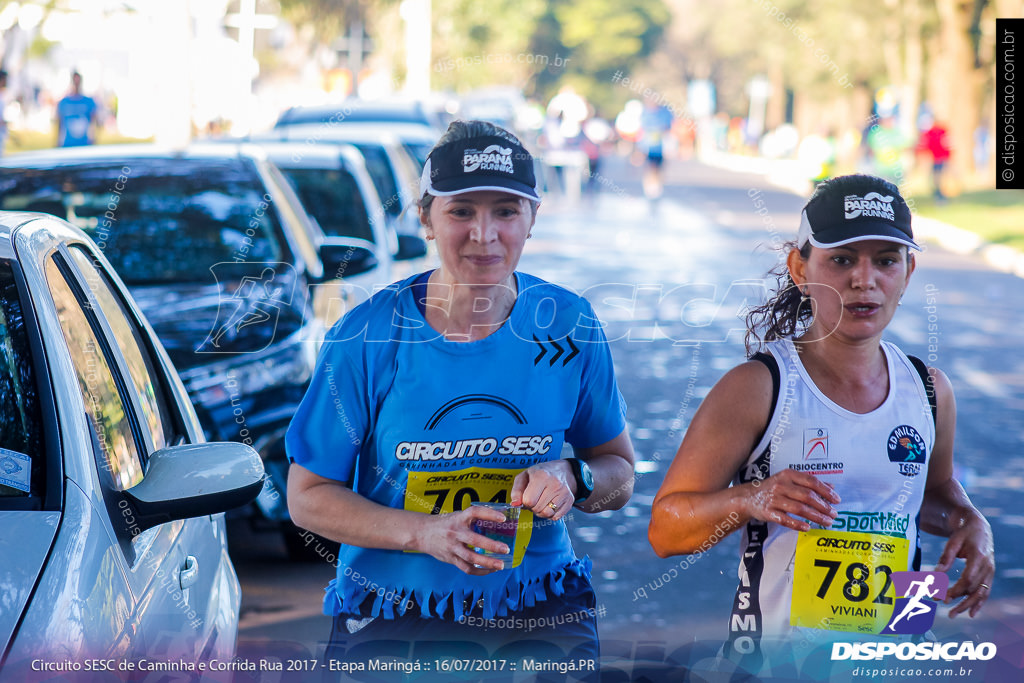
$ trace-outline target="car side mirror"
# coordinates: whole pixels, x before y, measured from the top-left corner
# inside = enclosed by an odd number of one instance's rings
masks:
[[[416,235],[398,234],[398,250],[394,257],[396,261],[412,259],[426,255],[428,246],[426,240]]]
[[[372,247],[372,243],[348,237],[344,242],[332,240],[325,241],[319,248],[319,253],[324,271],[324,279],[333,279],[353,276],[370,271],[378,265],[378,261]]]
[[[199,444],[186,444],[160,449],[151,455],[146,473],[141,482],[123,492],[134,506],[139,525],[142,530],[170,521],[220,513],[246,504],[254,500],[264,486],[265,474],[261,458],[254,449],[245,444],[233,442],[216,442]]]

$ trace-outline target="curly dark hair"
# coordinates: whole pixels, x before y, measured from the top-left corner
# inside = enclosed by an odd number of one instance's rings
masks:
[[[793,336],[805,330],[810,324],[813,314],[813,308],[802,299],[802,294],[790,275],[787,263],[784,261],[768,272],[768,276],[776,278],[772,295],[767,302],[750,310],[745,317],[747,330],[744,340],[748,355],[752,355],[761,349],[763,343]],[[791,241],[781,245],[780,250],[785,253],[798,248],[796,241]],[[812,247],[809,242],[799,248],[801,256],[806,260]]]

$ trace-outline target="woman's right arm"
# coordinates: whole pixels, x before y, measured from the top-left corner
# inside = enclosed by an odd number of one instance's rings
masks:
[[[500,512],[479,506],[471,506],[462,511],[439,515],[432,515],[393,508],[379,504],[351,490],[346,483],[323,477],[300,465],[292,463],[288,472],[287,491],[288,508],[293,522],[298,526],[340,543],[362,547],[424,552],[471,575],[484,575],[503,568],[502,561],[474,552],[469,546],[481,547],[497,553],[508,552],[506,545],[471,531],[474,519],[490,519],[496,522],[505,521]]]
[[[730,483],[753,449],[769,420],[772,407],[772,375],[764,364],[751,360],[731,370],[713,387],[697,411],[655,498],[649,528],[649,542],[660,557],[705,551],[727,535],[754,519],[776,523],[798,530],[810,529],[807,520],[829,527],[836,514],[829,503],[838,503],[839,499],[832,489],[814,475],[787,469],[764,480],[730,487]]]

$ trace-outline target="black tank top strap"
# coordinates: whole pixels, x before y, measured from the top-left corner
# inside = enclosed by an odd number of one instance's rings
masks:
[[[780,373],[777,359],[771,353],[757,352],[750,357],[749,360],[760,362],[766,366],[771,373],[772,381],[772,396],[771,407],[764,427],[754,442],[755,445],[759,443],[764,436],[767,430],[778,401],[780,390]]]
[[[924,361],[917,357],[906,353],[908,359],[914,367],[921,379],[925,389],[928,402],[931,409],[933,420],[933,424],[937,424],[937,399],[934,384],[934,379],[928,371],[927,366]],[[920,534],[917,535],[917,545],[912,563],[912,567],[914,571],[920,570],[922,559],[922,551],[920,545]]]
[[[923,383],[931,410],[933,419],[933,424],[937,423],[937,400],[934,383],[934,379],[928,371],[926,364],[919,358],[915,356],[907,354],[907,357],[917,371]]]

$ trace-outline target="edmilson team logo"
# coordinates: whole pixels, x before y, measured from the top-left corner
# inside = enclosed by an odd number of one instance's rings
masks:
[[[912,571],[904,572],[897,571],[891,574],[896,596],[892,618],[880,634],[886,635],[903,634],[923,634],[933,626],[937,604],[945,599],[949,583],[949,577],[943,572]]]
[[[892,430],[887,441],[887,452],[890,462],[896,463],[901,474],[908,477],[913,477],[919,474],[926,459],[926,448],[924,440],[914,427],[907,425],[901,425]]]
[[[498,171],[513,174],[514,170],[512,158],[512,149],[495,144],[487,147],[482,151],[475,149],[466,149],[463,158],[463,167],[465,174],[478,170],[485,170]]]
[[[848,195],[844,197],[845,219],[854,219],[862,216],[882,218],[895,221],[895,214],[892,204],[894,196],[884,196],[876,192],[870,192],[862,197],[857,195]]]

